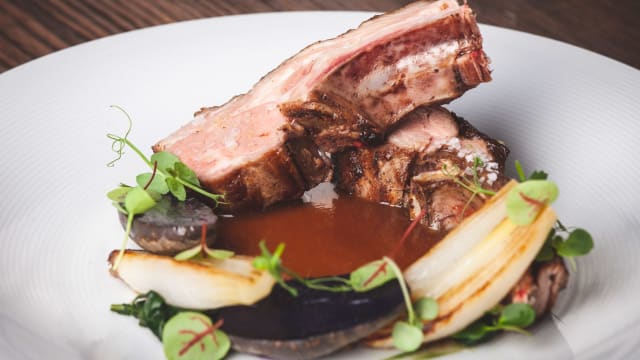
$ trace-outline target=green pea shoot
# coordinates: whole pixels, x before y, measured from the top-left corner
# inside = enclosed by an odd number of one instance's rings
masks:
[[[123,157],[125,147],[132,149],[149,167],[153,171],[136,175],[136,186],[134,187],[122,184],[117,188],[108,192],[107,197],[113,201],[113,205],[121,212],[127,215],[127,223],[124,237],[119,254],[111,270],[116,271],[124,254],[134,217],[154,207],[159,199],[164,195],[170,194],[180,201],[186,200],[186,188],[196,192],[212,200],[217,204],[223,203],[224,195],[213,194],[201,188],[198,178],[193,171],[176,156],[167,152],[158,152],[148,158],[128,139],[132,126],[132,119],[125,110],[113,104],[111,107],[121,111],[126,117],[128,121],[128,127],[123,137],[113,134],[107,134],[108,138],[112,140],[112,149],[118,156],[106,165],[112,167]],[[213,252],[214,257],[223,257],[228,255]]]
[[[469,345],[478,343],[486,340],[500,330],[517,332],[523,334],[530,335],[530,333],[524,329],[534,323],[536,316],[535,311],[529,304],[514,303],[504,306],[500,305],[493,309],[480,319],[476,321],[463,330],[453,335],[452,338],[465,344]]]

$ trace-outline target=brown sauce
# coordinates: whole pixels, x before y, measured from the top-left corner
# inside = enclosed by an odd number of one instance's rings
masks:
[[[254,255],[259,254],[259,242],[264,239],[271,252],[281,243],[285,243],[286,247],[283,256],[283,264],[305,277],[314,277],[345,274],[368,262],[390,255],[402,237],[410,222],[403,209],[380,204],[346,196],[338,196],[331,191],[323,190],[314,192],[310,202],[295,202],[281,205],[263,212],[253,212],[234,215],[233,218],[221,218],[219,222],[216,248],[229,249],[239,254]],[[402,269],[409,266],[442,238],[443,234],[429,230],[419,223],[393,257]]]

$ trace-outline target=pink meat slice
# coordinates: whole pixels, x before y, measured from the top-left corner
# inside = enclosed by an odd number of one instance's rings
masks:
[[[203,186],[212,191],[225,193],[235,209],[247,207],[265,207],[279,201],[298,198],[303,191],[330,177],[328,155],[358,141],[368,144],[380,142],[391,126],[418,106],[446,103],[482,82],[490,80],[488,61],[482,49],[481,37],[470,8],[453,0],[441,0],[436,2],[418,1],[393,12],[370,19],[357,28],[335,38],[310,45],[265,76],[248,93],[234,97],[223,106],[201,109],[192,121],[153,146],[154,151],[167,151],[176,155],[196,172]],[[290,141],[298,141],[293,148]],[[312,140],[294,140],[307,137]]]

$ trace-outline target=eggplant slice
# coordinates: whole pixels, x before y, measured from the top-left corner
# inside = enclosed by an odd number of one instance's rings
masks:
[[[401,290],[397,281],[392,281],[380,287],[367,292],[331,292],[310,289],[294,281],[289,281],[290,285],[298,290],[298,296],[294,297],[280,286],[275,286],[270,295],[251,306],[237,306],[222,308],[217,313],[224,321],[222,328],[230,337],[234,349],[241,352],[282,359],[306,359],[324,356],[368,336],[396,319],[403,311],[403,299]]]

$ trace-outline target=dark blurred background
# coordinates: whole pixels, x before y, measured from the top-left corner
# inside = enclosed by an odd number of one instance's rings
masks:
[[[33,59],[66,47],[109,35],[140,28],[179,21],[217,16],[258,12],[312,10],[352,10],[381,12],[391,10],[410,2],[398,0],[247,0],[225,1],[182,0],[0,0],[0,73]],[[640,69],[640,0],[467,0],[477,14],[479,22],[520,30],[556,39],[591,50]]]

